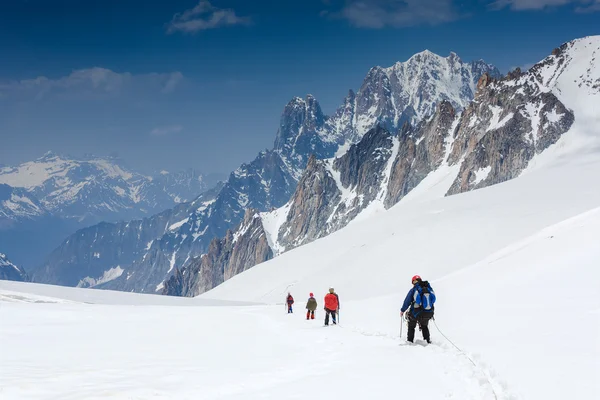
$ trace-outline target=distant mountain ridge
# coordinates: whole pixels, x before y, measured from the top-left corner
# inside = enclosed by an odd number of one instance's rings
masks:
[[[190,201],[207,188],[202,175],[193,170],[172,174],[165,171],[152,177],[135,172],[125,167],[120,160],[113,158],[101,158],[90,155],[82,158],[72,158],[48,152],[42,158],[13,167],[3,167],[0,171],[0,183],[25,190],[30,196],[34,196],[43,207],[44,211],[63,218],[94,222],[105,219],[131,218],[131,215],[153,213],[169,207],[175,203]]]
[[[83,227],[103,221],[128,220],[154,214],[172,207],[177,204],[191,201],[208,188],[209,184],[216,183],[206,181],[203,175],[192,169],[175,173],[164,171],[151,176],[136,172],[125,166],[121,160],[113,157],[102,158],[91,155],[75,158],[49,152],[36,160],[15,166],[0,167],[0,250],[10,251],[12,257],[22,265],[26,265],[31,269],[41,263],[45,255],[54,248],[68,235]]]
[[[162,290],[164,281],[194,258],[208,251],[214,238],[221,238],[245,219],[247,208],[263,212],[278,208],[287,203],[294,192],[311,157],[318,159],[329,159],[358,141],[373,127],[380,125],[395,133],[406,120],[415,121],[429,112],[427,105],[449,99],[459,108],[465,107],[481,73],[488,73],[495,77],[500,75],[496,67],[483,63],[464,63],[456,56],[448,59],[425,52],[420,56],[416,56],[407,62],[407,67],[401,72],[400,63],[386,72],[378,66],[370,71],[357,93],[350,91],[343,103],[332,116],[324,115],[318,102],[311,94],[303,98],[295,97],[284,107],[273,148],[262,152],[252,162],[244,164],[231,173],[220,192],[210,201],[197,202],[198,207],[190,209],[190,213],[174,223],[161,235],[153,239],[133,262],[128,255],[103,261],[89,256],[95,254],[115,254],[118,248],[130,247],[129,238],[121,235],[122,231],[114,223],[105,234],[113,237],[101,245],[85,230],[76,235],[90,238],[83,243],[74,237],[53,252],[42,269],[33,272],[34,279],[42,282],[73,285],[81,281],[97,281],[107,273],[118,267],[124,271],[119,276],[96,287],[119,290],[156,293]],[[458,77],[460,84],[452,85],[429,82],[437,76]],[[411,82],[411,88],[404,88],[393,76],[424,82]],[[73,239],[79,243],[77,249],[72,249]],[[90,233],[97,228],[91,226]]]

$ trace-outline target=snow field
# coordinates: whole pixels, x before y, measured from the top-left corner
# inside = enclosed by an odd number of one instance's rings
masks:
[[[380,337],[337,326],[322,327],[322,310],[315,321],[305,321],[301,311],[287,316],[283,307],[273,306],[252,307],[207,307],[121,306],[66,304],[13,304],[1,306],[2,319],[11,319],[11,325],[2,327],[2,341],[12,345],[3,355],[0,382],[4,399],[199,399],[237,399],[304,398],[323,399],[338,396],[345,398],[362,398],[374,396],[392,396],[397,393],[433,399],[451,397],[466,399],[490,398],[490,391],[476,372],[445,347],[400,347],[398,338]],[[436,382],[423,397],[421,388],[431,380]],[[427,378],[420,371],[431,371],[431,377]]]

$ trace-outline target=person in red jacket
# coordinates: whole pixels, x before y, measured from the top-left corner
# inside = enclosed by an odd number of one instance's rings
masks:
[[[325,318],[325,326],[329,326],[329,316],[331,313],[333,325],[337,325],[336,318],[336,314],[339,307],[339,297],[335,292],[333,287],[329,287],[329,293],[324,297],[325,306],[324,308],[326,313]]]

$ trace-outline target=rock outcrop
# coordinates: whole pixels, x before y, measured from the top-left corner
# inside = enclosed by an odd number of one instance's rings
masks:
[[[234,234],[230,229],[222,239],[215,239],[210,243],[207,253],[193,259],[181,270],[177,268],[175,272],[164,284],[161,294],[180,296],[195,296],[212,288],[253,266],[272,258],[273,253],[270,247],[257,210],[248,209],[241,224]]]

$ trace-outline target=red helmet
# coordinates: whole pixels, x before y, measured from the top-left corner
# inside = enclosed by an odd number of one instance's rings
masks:
[[[419,275],[415,275],[414,277],[413,275],[411,282],[413,282],[417,280],[421,280],[421,277]]]
[[[310,296],[311,297],[315,296],[314,295],[311,291]]]

